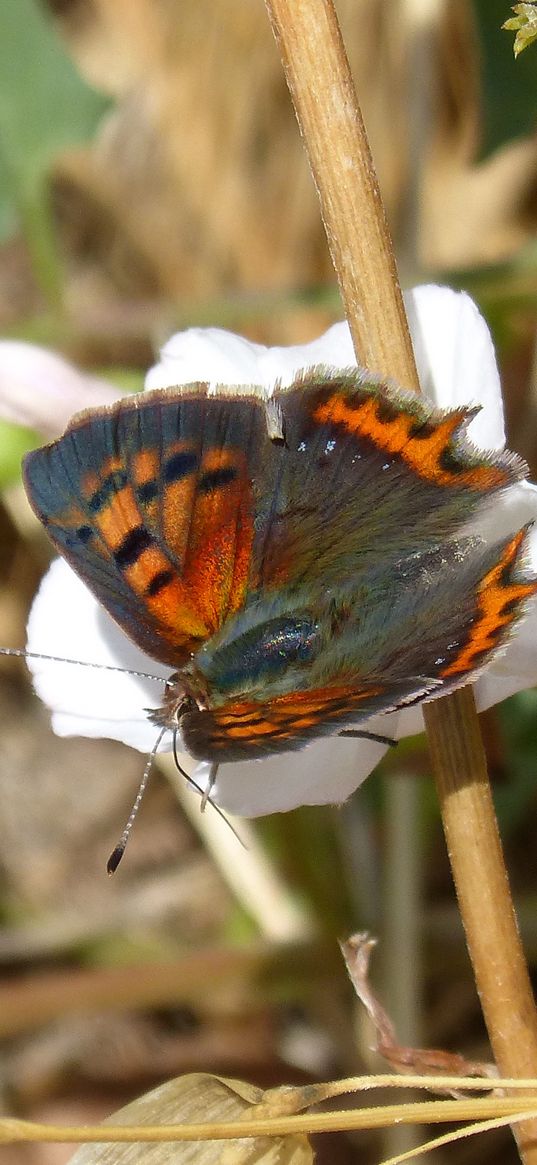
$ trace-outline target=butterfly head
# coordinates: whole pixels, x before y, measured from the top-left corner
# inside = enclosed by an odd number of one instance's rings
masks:
[[[184,716],[207,708],[207,694],[199,678],[187,669],[173,672],[166,681],[162,704],[158,708],[147,711],[150,721],[159,727],[168,729],[175,733],[181,729],[181,723]]]

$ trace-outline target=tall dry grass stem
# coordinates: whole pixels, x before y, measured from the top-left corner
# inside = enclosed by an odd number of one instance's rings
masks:
[[[419,392],[419,384],[398,280],[395,260],[367,140],[332,0],[266,0],[320,201],[322,215],[347,317],[360,363]],[[502,1076],[533,1077],[537,1075],[537,1015],[512,902],[490,790],[485,757],[471,688],[428,705],[424,710],[450,860],[474,972],[493,1051]],[[521,1154],[526,1165],[537,1165],[537,1122],[531,1121],[515,1130]]]

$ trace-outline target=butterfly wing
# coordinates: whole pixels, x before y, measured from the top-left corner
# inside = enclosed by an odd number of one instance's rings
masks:
[[[307,609],[305,596],[301,617],[273,614],[263,623],[263,607],[258,609],[259,625],[240,632],[241,615],[237,620],[237,637],[214,649],[209,642],[196,659],[202,678],[223,701],[205,709],[190,708],[180,722],[185,746],[198,758],[213,761],[234,761],[302,747],[307,741],[350,725],[357,726],[373,714],[391,711],[418,700],[449,692],[480,671],[504,641],[528,598],[537,591],[537,582],[520,569],[520,556],[525,530],[503,543],[489,548],[473,540],[449,544],[440,552],[430,552],[399,565],[396,576],[371,576],[354,600],[350,591],[323,605],[320,595]]]
[[[311,374],[305,381],[276,394],[284,443],[268,462],[272,479],[259,500],[253,551],[253,583],[244,607],[199,652],[194,663],[210,696],[209,708],[188,710],[182,725],[187,746],[197,757],[228,760],[301,746],[308,739],[460,684],[488,662],[537,584],[523,576],[518,565],[522,534],[508,544],[487,549],[478,539],[455,540],[460,528],[480,506],[525,473],[525,465],[510,453],[479,454],[463,437],[471,411],[436,411],[413,395],[373,383],[355,372],[341,377]]]
[[[262,402],[251,397],[208,397],[205,386],[192,386],[186,391],[148,393],[75,418],[61,439],[26,456],[24,470],[27,495],[54,544],[126,633],[148,654],[172,666],[178,666],[243,603],[248,583],[255,512],[251,483],[261,464],[260,448],[267,433]]]
[[[185,737],[194,754],[226,759],[294,746],[313,736],[433,691],[439,682],[459,682],[489,657],[524,600],[522,590],[509,599],[512,616],[490,607],[483,618],[476,592],[502,558],[484,561],[480,549],[442,551],[461,525],[488,498],[524,475],[526,466],[511,454],[477,454],[461,433],[470,413],[434,411],[414,396],[367,380],[362,373],[334,374],[321,370],[300,378],[291,389],[277,391],[269,407],[259,395],[228,389],[210,397],[204,385],[148,394],[75,419],[62,439],[26,458],[25,475],[29,500],[58,548],[126,632],[145,652],[177,668],[193,659],[208,706],[184,719]],[[472,626],[481,627],[481,638],[472,640]],[[459,658],[457,678],[447,670]],[[461,645],[447,664],[452,642]],[[482,643],[481,655],[470,646]]]
[[[285,458],[273,459],[273,479],[266,491],[267,509],[258,522],[254,551],[257,579],[265,588],[346,579],[382,560],[385,571],[408,556],[449,540],[483,503],[527,473],[527,466],[514,454],[477,452],[463,433],[475,410],[438,411],[415,394],[380,384],[357,370],[339,375],[321,370],[276,395],[286,441]]]

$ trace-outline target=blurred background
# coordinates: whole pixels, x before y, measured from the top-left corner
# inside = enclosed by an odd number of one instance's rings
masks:
[[[141,776],[141,756],[110,742],[56,739],[19,661],[3,660],[0,681],[0,1013],[2,1110],[28,1119],[82,1123],[100,1119],[144,1090],[183,1071],[214,1070],[268,1086],[386,1069],[370,1049],[375,1036],[343,970],[336,939],[366,928],[379,938],[371,975],[404,1043],[443,1048],[486,1062],[490,1056],[455,902],[424,740],[404,741],[343,809],[304,809],[254,823],[242,875],[240,849],[186,809],[165,774],[155,772],[124,863],[113,881],[104,872]],[[141,387],[145,371],[169,334],[191,324],[225,326],[264,343],[297,343],[313,338],[342,314],[310,176],[263,4],[232,0],[3,0],[0,13],[0,327],[3,340],[22,340],[58,351],[77,365],[128,390]],[[537,49],[513,61],[513,35],[500,29],[511,10],[503,0],[338,0],[338,9],[406,286],[432,278],[472,292],[493,329],[502,368],[510,444],[537,469],[537,134]],[[537,965],[537,694],[524,692],[482,717],[498,812],[528,957]],[[20,456],[44,437],[30,407],[26,427],[9,420],[10,370],[0,347],[0,644],[23,646],[28,608],[51,552],[29,513],[20,487]],[[410,1143],[411,1129],[381,1135],[332,1137],[318,1143],[318,1162],[372,1162]],[[518,1161],[508,1132],[449,1148],[435,1162]],[[62,1165],[73,1151],[67,1146],[3,1148],[8,1165]],[[34,383],[36,417],[41,385]]]

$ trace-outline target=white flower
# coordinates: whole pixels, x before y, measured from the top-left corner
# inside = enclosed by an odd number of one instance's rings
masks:
[[[469,427],[469,437],[482,448],[501,448],[505,440],[500,386],[492,342],[486,325],[469,296],[436,286],[417,288],[405,297],[421,382],[426,397],[443,407],[459,404],[480,404],[482,408]],[[300,750],[263,760],[221,765],[213,793],[216,802],[234,813],[250,816],[289,809],[304,803],[343,802],[377,764],[387,747],[367,740],[327,737]],[[216,384],[254,384],[269,391],[277,380],[288,386],[298,370],[318,364],[345,367],[356,363],[348,327],[338,323],[310,345],[269,349],[218,329],[192,329],[172,337],[162,351],[160,362],[147,374],[146,388],[169,387],[201,380]],[[144,710],[160,704],[163,684],[118,673],[29,660],[37,692],[52,711],[53,728],[60,735],[103,736],[121,740],[148,753],[157,735]],[[165,678],[168,669],[145,657],[123,634],[64,562],[54,562],[33,605],[28,628],[28,650],[131,668]],[[484,709],[514,692],[537,682],[537,605],[534,601],[521,629],[475,685],[478,708]],[[525,482],[512,486],[478,526],[486,537],[488,527],[496,539],[517,530],[537,516],[537,488]],[[396,739],[422,730],[423,720],[419,705],[369,720],[364,728]],[[189,761],[198,784],[205,784],[209,766]],[[532,567],[537,569],[537,536],[532,536],[529,551]],[[161,747],[170,748],[170,734]]]
[[[23,342],[4,340],[0,342],[0,415],[3,419],[38,430],[50,439],[62,433],[72,415],[86,408],[109,405],[123,395],[114,385],[81,371],[63,357],[39,346]]]

